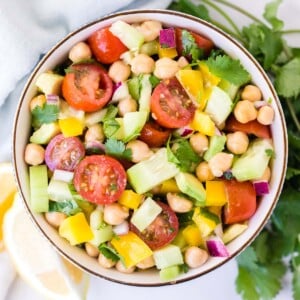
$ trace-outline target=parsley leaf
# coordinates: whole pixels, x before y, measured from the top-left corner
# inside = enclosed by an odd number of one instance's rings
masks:
[[[282,0],[276,0],[271,2],[266,5],[264,14],[263,15],[266,20],[272,25],[274,31],[278,31],[282,29],[284,24],[283,21],[278,19],[276,15],[277,15],[277,11],[280,4],[281,4]]]
[[[275,86],[278,93],[280,95],[287,98],[294,97],[296,97],[300,95],[300,57],[296,57],[290,61],[280,68],[277,74],[275,81]]]
[[[212,73],[218,77],[222,78],[238,86],[242,85],[250,81],[251,77],[250,75],[244,68],[241,64],[239,60],[235,59],[232,58],[227,55],[219,55],[214,58],[210,57],[206,62],[209,69],[211,73]]]
[[[115,249],[109,246],[105,243],[103,243],[98,246],[99,251],[107,258],[110,259],[115,262],[119,261],[121,258],[119,254],[115,251]]]
[[[80,208],[75,200],[63,200],[65,201],[60,201],[58,202],[54,201],[50,201],[49,204],[49,211],[52,212],[61,212],[67,215],[68,216],[74,215],[77,213],[82,211],[82,209]]]
[[[292,282],[293,296],[294,299],[300,299],[300,266],[297,266],[294,271],[293,274]]]
[[[182,53],[184,56],[191,57],[193,63],[194,62],[198,60],[202,57],[204,52],[203,49],[199,48],[193,36],[190,32],[186,30],[182,30],[181,35],[182,46],[183,48],[183,53]]]
[[[59,107],[56,105],[44,103],[43,107],[39,106],[36,106],[32,111],[32,125],[34,128],[38,128],[39,127],[43,124],[45,123],[49,123],[53,122],[57,120],[59,111]]]
[[[113,138],[109,138],[105,143],[105,150],[106,154],[116,157],[116,158],[130,160],[132,159],[132,150],[130,149],[126,149],[126,147],[124,143]]]
[[[103,119],[103,122],[110,120],[115,118],[118,112],[118,108],[115,106],[111,104],[107,107],[107,109],[106,113]]]
[[[109,138],[113,136],[118,130],[121,127],[117,120],[113,119],[110,119],[103,122],[103,127],[104,135]]]

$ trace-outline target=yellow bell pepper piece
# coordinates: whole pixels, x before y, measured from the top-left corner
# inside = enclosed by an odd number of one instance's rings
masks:
[[[207,237],[215,228],[220,221],[218,216],[208,211],[203,211],[200,207],[196,207],[194,211],[194,213],[192,219],[200,230],[202,237]]]
[[[59,228],[59,235],[65,238],[69,241],[71,245],[77,245],[91,240],[94,236],[92,231],[85,217],[84,213],[80,212],[73,216],[67,217],[62,223]]]
[[[129,268],[135,265],[141,261],[149,257],[153,254],[152,250],[149,248],[147,244],[134,233],[130,231],[127,234],[116,237],[111,240],[111,243],[116,250],[124,260],[124,263],[127,268]]]
[[[160,188],[159,193],[162,194],[167,194],[168,192],[173,193],[180,193],[180,191],[174,178],[172,178],[163,182]]]
[[[84,127],[82,120],[72,117],[68,117],[70,118],[60,119],[59,118],[58,123],[61,130],[64,136],[67,137],[77,136],[82,134]]]
[[[175,58],[178,54],[176,48],[163,48],[159,46],[158,48],[158,52],[159,58],[163,58],[166,57],[171,58]]]
[[[203,240],[201,236],[201,233],[199,229],[196,224],[192,224],[183,229],[182,234],[186,242],[189,246],[199,246],[203,244]]]
[[[227,199],[226,195],[225,186],[223,181],[211,180],[213,181],[206,181],[206,205],[209,206],[222,206],[226,204],[227,203]]]
[[[194,116],[194,117],[191,123],[191,127],[195,130],[198,131],[203,134],[208,136],[212,136],[215,135],[215,125],[214,123],[209,116],[205,113],[200,111],[201,110],[196,110]]]
[[[138,194],[131,190],[124,190],[119,199],[118,202],[122,205],[128,208],[133,209],[137,209],[140,205],[144,196],[140,194]]]

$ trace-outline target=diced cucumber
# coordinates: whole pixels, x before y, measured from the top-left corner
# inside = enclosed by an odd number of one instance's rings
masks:
[[[69,184],[63,181],[55,180],[52,178],[49,183],[48,188],[47,190],[49,199],[58,202],[66,200],[72,200],[73,198],[72,194],[69,187]]]
[[[36,85],[39,89],[42,92],[46,95],[52,94],[59,95],[61,94],[61,87],[64,76],[52,73],[41,73],[36,80]]]
[[[172,266],[165,268],[161,269],[159,273],[160,279],[164,281],[171,281],[178,277],[180,274],[181,273],[180,268],[177,264],[176,266]]]
[[[117,20],[119,21],[114,22],[110,28],[109,29],[112,33],[114,35],[119,38],[124,45],[131,50],[139,50],[140,46],[142,45],[144,41],[144,37],[142,33],[138,31],[135,27],[121,20]]]
[[[147,42],[142,45],[140,49],[140,53],[145,54],[149,56],[151,56],[157,54],[158,54],[159,44],[157,40],[152,40],[154,41]]]
[[[42,124],[40,128],[33,132],[33,133],[30,138],[30,142],[32,143],[41,144],[46,144],[56,135],[60,133],[60,128],[57,122],[53,122],[51,123],[46,123]]]
[[[84,122],[87,127],[89,127],[100,122],[102,122],[107,112],[107,108],[104,108],[100,110],[95,112],[90,113],[86,113],[85,116],[85,120]]]
[[[223,150],[226,142],[226,137],[225,135],[215,136],[217,135],[210,137],[209,143],[209,147],[207,151],[205,152],[204,156],[204,160],[208,161],[215,155]]]
[[[47,166],[45,165],[40,165],[36,166],[30,166],[29,169],[30,191],[30,204],[33,211],[33,212],[38,213],[47,212],[49,209],[49,200],[47,191],[48,185],[48,181]]]
[[[204,111],[208,114],[218,127],[219,126],[223,124],[231,112],[232,110],[232,101],[229,95],[224,91],[218,87],[214,86],[213,89]]]
[[[127,83],[129,92],[132,98],[138,101],[140,97],[141,81],[139,75],[128,80]]]
[[[218,86],[227,93],[232,100],[234,100],[236,96],[239,89],[239,86],[236,85],[224,79],[222,79],[219,84]]]
[[[153,155],[148,159],[140,162],[136,164],[127,170],[128,179],[130,183],[133,188],[137,193],[142,194],[150,190],[164,181],[171,178],[175,176],[179,171],[175,164],[168,161],[167,148],[161,148]]]
[[[234,161],[232,168],[232,173],[235,178],[239,181],[253,180],[256,179],[261,178],[265,170],[269,163],[270,157],[267,151],[273,151],[273,146],[270,139],[265,139],[257,138],[250,144],[247,151],[242,155]]]
[[[124,129],[123,118],[113,118],[115,119],[110,119],[106,121],[104,121],[103,125],[104,135],[108,138],[114,138],[118,140],[123,140],[125,135],[124,134]]]
[[[236,223],[231,225],[224,230],[224,235],[223,233],[222,239],[225,245],[226,244],[228,243],[237,237],[245,231],[248,227],[248,225],[244,224],[240,224]]]
[[[145,74],[142,76],[141,83],[141,88],[139,100],[139,111],[144,111],[148,113],[150,112],[150,102],[152,90],[152,86],[150,80],[150,76],[149,74]]]
[[[162,269],[167,268],[171,266],[179,265],[183,264],[183,259],[181,251],[179,247],[178,247],[174,245],[170,244],[166,246],[157,250],[153,251],[153,255],[156,266],[158,269]]]
[[[134,213],[131,219],[131,223],[141,231],[141,232],[151,224],[154,220],[160,213],[162,209],[152,198],[148,197],[142,204]]]
[[[196,201],[195,205],[200,206],[201,206],[205,205],[206,193],[206,192],[201,182],[193,175],[189,173],[181,172],[175,176],[175,178],[176,182],[178,186],[178,187],[182,193],[186,194],[196,200]]]
[[[145,111],[138,111],[134,112],[129,112],[124,115],[123,122],[123,130],[124,134],[123,141],[126,142],[130,141],[132,139],[137,137],[144,126],[146,122],[148,117],[148,113]]]
[[[72,183],[73,178],[74,176],[74,172],[67,171],[65,170],[55,169],[53,173],[52,179],[62,181],[68,183]]]

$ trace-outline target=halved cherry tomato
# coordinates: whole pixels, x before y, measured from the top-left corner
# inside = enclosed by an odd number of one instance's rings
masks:
[[[83,144],[78,137],[64,137],[62,133],[54,137],[49,143],[46,148],[45,153],[45,161],[49,169],[53,171],[57,169],[69,171],[73,171],[79,162],[85,155],[85,149]]]
[[[90,63],[81,63],[70,66],[70,72],[66,74],[62,84],[62,92],[63,96],[69,105],[79,110],[83,110],[87,112],[92,112],[100,109],[107,104],[110,99],[112,95],[113,90],[113,86],[112,81],[104,69],[98,65]]]
[[[209,55],[214,46],[214,43],[209,39],[199,34],[189,31],[194,38],[196,43],[198,47],[204,51],[205,55]],[[176,28],[176,48],[179,55],[182,55],[183,49],[182,34],[182,30],[184,30],[180,28]]]
[[[161,202],[157,200],[157,204],[160,205],[163,210],[147,228],[141,233],[134,225],[130,223],[130,230],[137,234],[149,247],[153,250],[160,248],[169,243],[174,239],[178,232],[179,224],[177,217],[175,213],[168,205]]]
[[[184,126],[190,123],[193,117],[195,111],[195,107],[191,100],[177,79],[174,76],[173,78],[164,80],[159,83],[155,88],[152,94],[151,99],[151,109],[153,116],[157,123],[164,127],[169,128],[179,128]]]
[[[87,156],[79,163],[74,172],[74,184],[75,188],[80,195],[87,200],[93,203],[102,204],[107,204],[116,202],[126,187],[126,174],[122,165],[115,159],[105,155],[90,155],[92,156]]]
[[[252,134],[258,137],[263,138],[272,138],[271,133],[270,126],[261,124],[256,120],[254,120],[244,124],[237,121],[233,115],[227,119],[225,126],[224,131],[228,131],[232,132],[241,131],[247,134]]]
[[[155,122],[149,122],[146,123],[140,133],[139,139],[148,144],[149,147],[160,147],[167,142],[168,139],[171,133],[171,131],[160,126]]]
[[[247,220],[255,213],[256,209],[256,193],[252,183],[250,181],[240,182],[233,180],[224,180],[226,194],[228,203],[226,205],[224,211],[224,224],[230,224]]]
[[[110,31],[108,27],[95,31],[88,39],[88,42],[93,53],[98,61],[105,64],[110,64],[116,61],[120,58],[121,54],[129,49],[121,42],[119,38],[113,35]]]

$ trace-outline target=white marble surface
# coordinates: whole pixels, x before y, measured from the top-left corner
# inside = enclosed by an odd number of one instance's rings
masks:
[[[227,264],[212,272],[197,279],[181,284],[156,288],[150,288],[134,287],[117,284],[98,278],[92,277],[88,296],[88,300],[99,299],[115,299],[119,297],[123,300],[129,300],[141,299],[145,300],[160,299],[170,299],[174,300],[191,299],[208,299],[212,300],[227,299],[233,300],[241,298],[235,293],[235,278],[237,274],[237,269],[235,261],[231,260]],[[15,105],[11,102],[6,104],[5,110],[0,111],[1,125],[6,124],[6,130],[1,129],[0,134],[1,141],[6,140],[7,142],[0,150],[0,161],[9,159],[9,141],[7,138],[11,131],[12,121]],[[283,0],[283,4],[280,7],[279,17],[285,20],[286,29],[300,27],[299,19],[300,11],[300,2],[297,0]],[[7,299],[8,300],[28,299],[35,300],[41,299],[40,295],[36,294],[22,279],[17,278],[11,287]],[[270,2],[265,0],[254,0],[250,1],[232,0],[232,2],[245,8],[259,18],[262,14],[265,3]],[[292,299],[289,276],[287,275],[283,283],[283,289],[275,300],[285,300]],[[236,13],[230,12],[231,16],[240,25],[248,24],[249,20],[240,16]],[[288,39],[289,43],[294,45],[300,47],[300,35],[291,35]],[[20,91],[15,91],[10,98],[16,97]],[[214,18],[221,19],[217,14],[213,14]]]

